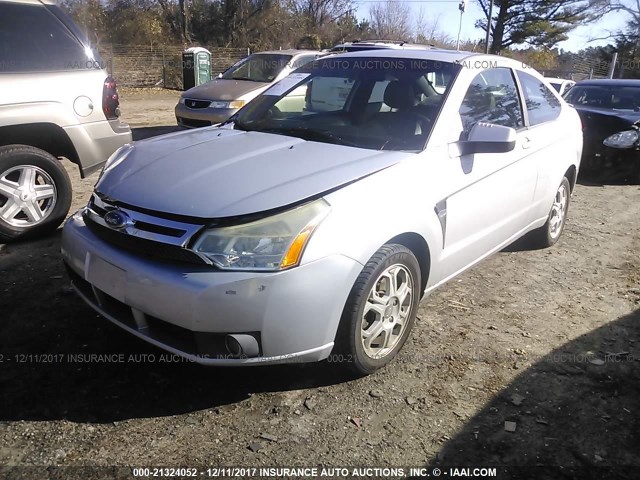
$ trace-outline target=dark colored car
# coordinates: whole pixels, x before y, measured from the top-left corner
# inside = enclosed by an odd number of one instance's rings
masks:
[[[574,106],[580,115],[583,125],[584,143],[581,167],[583,172],[596,175],[601,179],[620,178],[640,182],[640,80],[606,79],[608,80],[588,80],[577,83],[565,96],[566,101]]]

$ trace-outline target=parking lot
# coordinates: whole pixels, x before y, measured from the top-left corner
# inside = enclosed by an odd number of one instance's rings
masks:
[[[412,335],[397,359],[377,374],[355,380],[344,375],[338,362],[301,366],[259,367],[248,369],[205,368],[174,358],[118,329],[94,313],[71,290],[60,259],[60,231],[47,238],[0,246],[0,465],[244,466],[307,465],[345,466],[498,465],[560,465],[573,468],[640,464],[640,188],[636,185],[580,184],[576,188],[566,230],[559,244],[548,250],[529,251],[515,244],[423,300]],[[122,112],[138,139],[175,130],[173,110],[179,92],[152,90],[122,90]],[[74,168],[68,167],[74,183],[73,211],[85,204],[98,174],[82,181]],[[635,478],[628,472],[609,470],[599,478]]]

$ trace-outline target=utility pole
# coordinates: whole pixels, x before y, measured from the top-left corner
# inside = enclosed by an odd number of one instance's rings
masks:
[[[460,15],[459,28],[457,39],[457,43],[456,50],[460,50],[460,36],[461,32],[462,22],[463,13],[465,12],[466,4],[466,0],[461,0],[459,4]]]
[[[609,66],[607,78],[612,79],[614,78],[615,67],[617,62],[618,52],[613,52],[613,57],[611,61]]]
[[[489,9],[489,13],[488,18],[486,35],[485,48],[485,53],[488,54],[489,52],[489,46],[490,36],[492,25],[493,0],[490,0]]]

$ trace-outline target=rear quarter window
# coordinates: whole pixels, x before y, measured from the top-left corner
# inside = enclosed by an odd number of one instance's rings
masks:
[[[561,103],[552,91],[546,86],[544,82],[531,75],[517,70],[517,75],[520,82],[525,101],[527,112],[528,110],[529,124],[532,126],[547,122],[552,121],[559,117],[561,110]]]
[[[99,68],[99,62],[93,60],[90,50],[86,51],[84,46],[77,37],[52,11],[58,7],[47,7],[40,5],[5,3],[0,2],[0,72],[36,72],[70,70]]]

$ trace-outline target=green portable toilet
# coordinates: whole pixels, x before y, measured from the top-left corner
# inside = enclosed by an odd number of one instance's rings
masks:
[[[185,91],[195,86],[208,82],[211,78],[211,54],[207,49],[200,47],[191,47],[183,52],[183,87]]]

